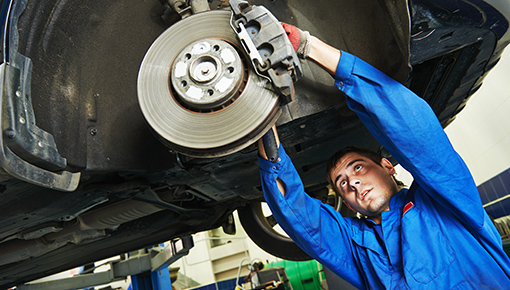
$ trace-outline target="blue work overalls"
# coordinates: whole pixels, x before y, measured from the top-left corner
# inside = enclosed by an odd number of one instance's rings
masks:
[[[390,199],[390,210],[382,213],[382,221],[379,226],[370,220],[343,217],[331,207],[307,195],[297,172],[283,148],[279,148],[281,161],[273,163],[259,157],[260,171],[265,198],[279,224],[302,249],[338,275],[360,289],[510,289],[510,262],[502,247],[501,237],[483,208],[477,188],[469,171],[462,159],[454,150],[435,115],[427,103],[405,87],[358,58],[343,51],[335,75],[335,86],[344,92],[349,106],[359,117],[372,134],[414,178],[413,198],[409,198],[407,189],[403,189]],[[285,197],[279,192],[276,182],[277,177],[282,180],[286,188]]]

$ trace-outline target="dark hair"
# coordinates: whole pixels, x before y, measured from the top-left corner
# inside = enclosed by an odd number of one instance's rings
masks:
[[[380,154],[370,149],[362,147],[353,146],[349,146],[340,150],[333,155],[328,161],[326,167],[326,171],[327,179],[329,183],[333,189],[338,194],[340,194],[337,189],[331,177],[331,171],[335,168],[342,157],[349,153],[356,153],[371,160],[375,163],[382,167],[381,162],[383,158]],[[394,177],[393,178],[399,187],[405,187],[404,183]]]

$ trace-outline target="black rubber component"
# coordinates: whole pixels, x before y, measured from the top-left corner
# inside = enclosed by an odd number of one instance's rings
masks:
[[[278,159],[278,147],[274,130],[271,128],[263,137],[263,144],[265,152],[267,157],[270,162],[275,163]]]
[[[240,221],[244,229],[253,242],[255,242],[260,248],[273,255],[287,260],[298,261],[302,261],[311,260],[312,258],[307,254],[296,244],[288,237],[281,234],[274,230],[274,226],[276,223],[272,215],[268,217],[264,216],[262,211],[261,202],[253,202],[243,208],[238,209],[238,213]]]

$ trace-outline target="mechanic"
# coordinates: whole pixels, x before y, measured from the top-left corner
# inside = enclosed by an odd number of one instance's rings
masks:
[[[351,109],[355,111],[366,127],[403,167],[413,175],[414,181],[410,189],[401,189],[393,177],[395,169],[387,159],[373,156],[377,153],[350,148],[337,153],[329,162],[327,177],[333,188],[350,208],[362,214],[365,218],[345,218],[332,208],[307,195],[297,172],[283,148],[279,146],[279,160],[275,163],[268,161],[263,146],[259,141],[259,163],[264,195],[277,221],[287,233],[304,251],[357,288],[366,289],[406,288],[467,289],[510,289],[510,260],[503,250],[501,238],[493,223],[483,208],[477,188],[467,166],[454,150],[435,115],[426,102],[402,85],[353,55],[336,49],[294,26],[282,24],[294,48],[302,58],[308,58],[316,62],[334,76],[335,86],[343,92]]]

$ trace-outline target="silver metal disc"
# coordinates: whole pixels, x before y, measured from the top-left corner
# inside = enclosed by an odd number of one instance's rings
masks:
[[[230,25],[231,12],[217,10],[196,14],[176,23],[159,36],[149,49],[145,56],[140,68],[138,78],[138,97],[142,112],[147,121],[152,128],[163,140],[166,145],[175,150],[190,156],[209,157],[225,155],[246,147],[260,138],[276,121],[279,111],[278,97],[270,88],[265,79],[260,77],[250,68],[247,73],[247,81],[238,98],[232,103],[220,110],[206,113],[193,111],[179,104],[178,99],[169,79],[174,62],[184,49],[198,40],[215,38],[229,43],[239,49],[240,45]]]

